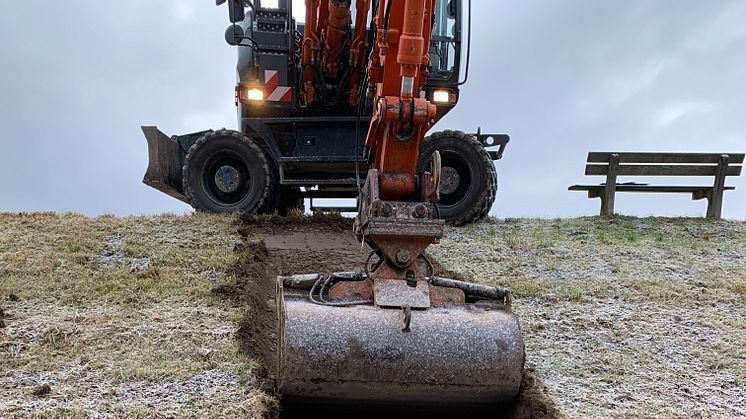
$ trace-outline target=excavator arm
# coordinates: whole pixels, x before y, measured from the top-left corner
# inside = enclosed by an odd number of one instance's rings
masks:
[[[417,173],[417,164],[421,145],[436,116],[437,108],[425,98],[425,87],[429,72],[429,44],[434,22],[436,0],[380,0],[375,2],[371,28],[375,40],[370,51],[365,43],[371,0],[355,0],[355,27],[352,31],[351,0],[306,0],[305,23],[301,54],[303,98],[307,105],[316,101],[316,86],[320,78],[327,82],[347,83],[350,92],[349,105],[358,106],[362,70],[367,68],[369,93],[372,97],[373,113],[365,143],[370,168],[359,198],[359,208],[355,229],[357,236],[376,252],[382,264],[372,275],[377,303],[385,302],[386,306],[426,308],[430,306],[426,283],[427,271],[422,269],[425,248],[443,235],[443,221],[437,219],[439,158],[434,156],[431,170]],[[348,66],[341,65],[340,57],[349,57]],[[341,73],[347,67],[346,76]]]
[[[439,158],[433,158],[434,166],[431,172],[415,172],[422,142],[436,115],[436,107],[421,95],[427,82],[429,34],[432,30],[435,0],[384,0],[379,3],[375,18],[376,40],[373,50],[373,58],[368,65],[369,82],[374,91],[374,111],[365,145],[371,164],[361,196],[356,225],[358,237],[379,252],[379,257],[386,261],[372,275],[376,300],[381,304],[391,307],[428,308],[431,304],[426,280],[428,276],[423,254],[424,249],[443,235],[443,221],[436,218],[436,205],[438,198],[438,184]]]
[[[427,76],[429,34],[432,29],[434,0],[411,0],[401,1],[389,0],[380,4],[376,22],[378,27],[374,54],[378,59],[371,63],[369,68],[370,82],[375,88],[375,101],[374,114],[366,143],[368,153],[373,159],[373,167],[379,171],[381,195],[384,199],[399,200],[413,196],[417,188],[417,183],[415,170],[420,146],[436,115],[436,107],[418,94],[424,91]]]

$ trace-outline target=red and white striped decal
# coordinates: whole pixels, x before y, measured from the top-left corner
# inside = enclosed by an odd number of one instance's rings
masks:
[[[265,70],[264,73],[265,83],[266,101],[285,102],[292,102],[292,92],[290,87],[283,86],[279,86],[279,74],[277,70]]]

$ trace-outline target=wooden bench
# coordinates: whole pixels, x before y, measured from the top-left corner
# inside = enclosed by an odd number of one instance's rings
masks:
[[[725,185],[726,176],[740,176],[745,154],[689,153],[637,153],[589,152],[584,175],[595,176],[606,176],[606,182],[598,185],[574,185],[569,187],[569,191],[588,191],[588,198],[601,198],[601,216],[612,217],[614,213],[615,192],[691,193],[694,200],[708,199],[707,218],[721,219],[723,196],[725,190],[733,190],[735,187]],[[618,183],[618,176],[659,176],[663,177],[686,176],[690,177],[709,176],[714,177],[714,184],[710,186],[677,186],[651,185],[643,183]]]

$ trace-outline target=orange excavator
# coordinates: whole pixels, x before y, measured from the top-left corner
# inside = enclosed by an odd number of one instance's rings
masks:
[[[493,164],[477,135],[451,135],[449,146],[428,147],[426,132],[458,102],[459,71],[469,63],[461,59],[461,40],[469,30],[463,19],[470,14],[472,4],[456,0],[356,0],[353,9],[351,0],[305,0],[305,23],[295,23],[289,0],[262,1],[228,0],[232,24],[226,33],[227,42],[250,51],[240,68],[237,95],[244,133],[209,132],[191,143],[185,167],[198,162],[218,161],[204,179],[215,182],[225,197],[244,184],[254,187],[265,185],[252,179],[252,168],[226,169],[244,153],[281,152],[285,139],[295,148],[323,149],[326,140],[341,142],[334,130],[356,139],[351,164],[359,201],[353,232],[371,250],[363,271],[278,277],[277,287],[277,358],[276,383],[286,401],[304,404],[363,404],[415,407],[489,406],[513,400],[519,391],[524,363],[524,344],[508,290],[440,277],[424,250],[443,236],[444,222],[438,214],[444,179],[444,159],[450,150],[465,147],[474,151],[464,164],[471,169]],[[185,147],[177,137],[151,140],[151,164],[168,147]],[[278,160],[280,178],[286,166],[314,164],[299,154]],[[216,146],[209,154],[197,155],[197,149],[210,141]],[[241,147],[234,148],[224,139],[233,136]],[[268,159],[257,158],[249,161],[266,165]],[[269,136],[272,144],[257,139]],[[357,148],[364,135],[364,146]]]

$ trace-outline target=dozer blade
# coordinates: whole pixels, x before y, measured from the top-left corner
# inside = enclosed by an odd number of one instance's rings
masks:
[[[304,275],[278,278],[279,354],[279,382],[284,402],[291,405],[362,406],[416,409],[490,407],[508,402],[516,397],[521,383],[524,360],[524,346],[518,321],[510,309],[509,296],[497,289],[446,279],[431,279],[429,284],[436,304],[426,310],[383,308],[360,300],[371,296],[370,283],[363,274],[334,274],[346,278],[330,289],[324,300],[324,286],[316,299],[308,288],[314,280],[324,283],[322,275]],[[491,295],[500,299],[482,297]]]
[[[156,127],[152,126],[143,126],[142,129],[148,143],[149,164],[142,182],[149,186],[184,202],[189,203],[183,193],[182,178],[182,165],[181,156],[182,152],[179,144],[175,139],[168,136],[162,132]]]

